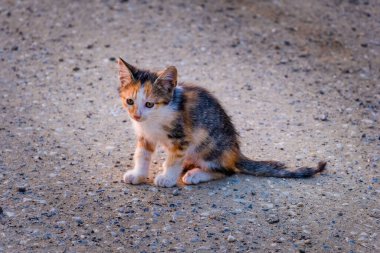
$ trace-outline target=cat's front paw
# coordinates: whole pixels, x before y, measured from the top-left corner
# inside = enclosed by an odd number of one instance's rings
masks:
[[[147,176],[138,172],[139,171],[133,170],[129,170],[124,174],[123,179],[124,182],[130,184],[135,184],[133,185],[140,184],[146,182],[147,178]]]
[[[154,181],[155,185],[162,187],[172,187],[176,185],[177,181],[177,177],[173,177],[175,176],[168,174],[164,174],[162,173],[157,175]]]

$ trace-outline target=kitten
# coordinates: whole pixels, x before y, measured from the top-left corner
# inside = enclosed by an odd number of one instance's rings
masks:
[[[134,157],[135,165],[133,169],[126,172],[123,178],[126,183],[139,184],[147,180],[152,154],[155,150],[157,144],[163,145],[168,155],[163,165],[163,170],[154,180],[155,185],[163,187],[172,187],[176,185],[178,179],[182,175],[182,181],[186,184],[196,184],[222,178],[227,175],[231,175],[235,173],[243,173],[258,176],[293,178],[301,178],[310,177],[317,173],[321,172],[325,169],[326,163],[321,161],[316,168],[301,167],[294,171],[287,170],[284,164],[272,161],[253,161],[242,154],[239,147],[238,135],[229,117],[216,98],[203,88],[177,82],[177,70],[173,65],[158,73],[139,69],[127,63],[121,57],[118,61],[120,83],[119,92],[123,105],[127,109],[137,135],[137,145]]]

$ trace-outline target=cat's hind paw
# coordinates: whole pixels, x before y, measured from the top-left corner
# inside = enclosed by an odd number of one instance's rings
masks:
[[[204,174],[201,169],[197,168],[190,170],[182,177],[182,181],[186,184],[190,185],[193,184],[197,184],[201,182],[203,182],[202,181]]]
[[[147,179],[146,175],[143,175],[139,173],[134,170],[130,170],[126,172],[123,177],[123,181],[128,184],[132,184],[134,185],[143,183],[147,181]]]
[[[222,174],[217,172],[213,172],[205,171],[199,168],[195,168],[186,172],[184,176],[182,177],[182,181],[186,184],[190,185],[193,184],[198,184],[203,182],[207,182],[213,180],[222,178],[225,176]]]
[[[154,182],[155,185],[162,187],[171,187],[175,186],[177,182],[177,178],[171,175],[163,174],[158,174],[155,179]]]

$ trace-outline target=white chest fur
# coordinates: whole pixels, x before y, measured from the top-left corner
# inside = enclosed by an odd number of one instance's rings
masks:
[[[151,142],[158,144],[161,144],[165,146],[168,144],[169,140],[167,136],[168,133],[163,129],[163,125],[168,125],[172,122],[175,117],[175,113],[169,108],[162,108],[155,113],[150,115],[145,121],[139,122],[133,121],[133,125],[137,135],[142,136]]]
[[[164,142],[167,138],[167,133],[163,130],[162,125],[155,122],[152,122],[147,121],[143,122],[134,122],[134,127],[136,132],[138,136],[142,136],[151,142],[156,143],[160,143]]]

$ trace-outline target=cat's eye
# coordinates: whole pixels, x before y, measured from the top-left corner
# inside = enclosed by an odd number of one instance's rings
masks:
[[[148,108],[152,108],[154,105],[154,103],[150,102],[146,102],[145,106]]]
[[[127,99],[126,102],[128,105],[133,105],[134,103],[135,102],[131,99]]]

